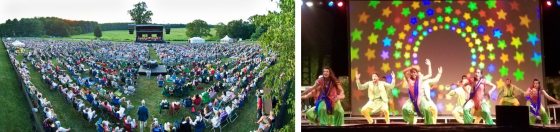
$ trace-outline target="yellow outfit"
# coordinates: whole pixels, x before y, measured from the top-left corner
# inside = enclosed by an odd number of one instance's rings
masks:
[[[523,92],[521,89],[514,85],[510,85],[509,88],[507,85],[499,89],[499,96],[501,97],[499,101],[500,105],[508,105],[519,106],[519,104],[520,104],[518,100],[515,96],[515,90],[519,90],[519,91]]]
[[[373,81],[369,81],[361,85],[359,82],[356,82],[357,85],[359,90],[366,90],[367,88],[369,101],[361,108],[361,112],[368,122],[369,124],[373,124],[373,120],[370,115],[372,113],[384,112],[385,120],[388,125],[390,123],[389,119],[388,98],[387,91],[394,87],[394,82],[390,84],[383,81],[379,81],[375,84]]]
[[[462,124],[464,123],[463,118],[463,105],[465,104],[467,97],[467,93],[461,86],[450,91],[446,96],[451,97],[456,97],[456,105],[452,112],[452,114],[457,121]]]

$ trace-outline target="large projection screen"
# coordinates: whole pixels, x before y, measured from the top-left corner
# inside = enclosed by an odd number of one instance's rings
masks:
[[[543,80],[543,70],[540,16],[539,2],[535,0],[508,0],[488,1],[479,0],[475,1],[349,1],[349,15],[351,75],[351,90],[352,112],[356,115],[360,115],[360,109],[368,101],[367,90],[359,91],[356,86],[355,77],[356,71],[361,74],[360,82],[370,81],[372,73],[377,73],[383,77],[395,71],[397,86],[386,93],[390,96],[390,108],[392,115],[401,115],[404,102],[409,98],[407,89],[404,85],[402,69],[416,64],[420,66],[423,74],[428,72],[425,61],[428,57],[432,63],[433,75],[437,74],[437,67],[443,67],[443,73],[439,82],[433,86],[430,96],[434,101],[441,115],[450,115],[455,105],[455,99],[444,96],[451,90],[455,88],[452,84],[460,80],[462,75],[473,73],[476,68],[482,69],[485,78],[500,87],[504,85],[506,79],[511,79],[513,84],[525,90],[529,87],[533,79]],[[523,106],[526,101],[521,93],[517,97]],[[498,101],[491,100],[492,106],[496,105]]]

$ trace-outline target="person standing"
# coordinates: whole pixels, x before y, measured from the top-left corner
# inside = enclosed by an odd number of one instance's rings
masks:
[[[140,131],[143,132],[144,127],[146,127],[146,122],[149,117],[149,112],[146,106],[145,105],[145,100],[142,100],[141,102],[141,106],[139,107],[138,112],[137,112],[140,123]]]

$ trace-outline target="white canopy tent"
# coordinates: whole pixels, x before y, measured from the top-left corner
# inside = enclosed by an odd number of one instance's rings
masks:
[[[221,42],[219,43],[232,43],[235,41],[227,35],[219,41]]]
[[[17,40],[13,42],[12,41],[12,45],[18,47],[24,46],[25,44],[18,40]]]
[[[205,43],[205,40],[203,38],[197,37],[193,37],[189,39],[189,42],[192,43]]]

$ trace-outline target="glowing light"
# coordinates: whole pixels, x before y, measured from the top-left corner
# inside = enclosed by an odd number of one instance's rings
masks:
[[[550,1],[546,1],[546,5],[550,7],[552,4],[552,2]]]
[[[309,7],[313,7],[314,4],[312,3],[314,2],[308,1],[307,0],[306,5]]]
[[[328,4],[329,7],[333,7],[334,6],[334,2],[333,1],[329,1]]]
[[[345,4],[341,1],[339,1],[337,4],[338,7],[341,7]]]

